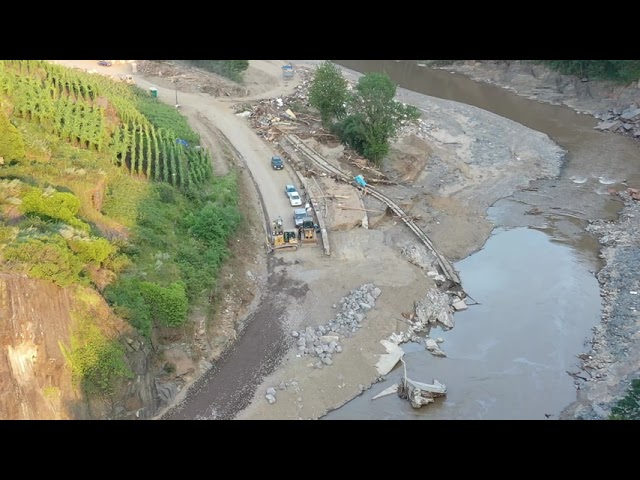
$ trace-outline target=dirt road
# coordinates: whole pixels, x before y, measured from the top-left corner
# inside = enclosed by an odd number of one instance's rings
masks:
[[[218,149],[213,125],[231,142],[246,164],[260,189],[270,220],[278,216],[282,216],[286,228],[294,228],[292,208],[284,193],[284,185],[289,184],[297,184],[287,170],[274,171],[270,165],[270,158],[277,153],[253,132],[244,119],[235,115],[232,105],[248,98],[226,98],[224,102],[207,95],[186,93],[178,91],[177,96],[181,112],[190,119],[193,127],[201,135],[204,146],[213,150]],[[262,73],[262,68],[266,69],[266,75],[270,80],[267,84],[274,88],[260,93],[253,98],[273,98],[291,93],[298,83],[297,79],[285,82],[276,80],[284,61],[257,61],[255,69]],[[153,87],[158,90],[158,98],[165,103],[175,106],[176,92],[175,85],[165,78],[149,79],[134,73],[133,77],[140,88],[147,89]],[[100,67],[96,61],[85,60],[65,61],[59,60],[55,63],[88,69],[96,69],[98,73],[112,75],[131,74],[131,66],[116,64],[110,67]],[[224,174],[227,170],[224,162],[215,162],[216,172]],[[254,84],[256,80],[249,80],[248,85]],[[265,75],[256,74],[259,79]]]

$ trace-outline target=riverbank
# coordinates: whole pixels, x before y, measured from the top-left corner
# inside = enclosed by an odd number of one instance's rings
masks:
[[[579,389],[577,401],[566,408],[561,419],[607,419],[616,401],[625,396],[632,380],[638,377],[640,369],[640,350],[638,346],[640,338],[640,281],[637,276],[640,269],[640,201],[634,200],[628,191],[621,191],[620,196],[625,200],[625,206],[621,212],[619,220],[615,222],[595,221],[587,229],[599,237],[602,248],[601,254],[606,264],[598,273],[597,277],[600,284],[603,307],[601,323],[594,328],[594,335],[590,342],[591,348],[587,353],[579,355],[582,371],[574,372],[575,386]]]
[[[371,386],[380,377],[374,366],[385,351],[380,341],[407,327],[402,314],[413,310],[414,303],[424,297],[432,283],[426,272],[432,269],[428,259],[423,269],[410,263],[411,252],[417,247],[417,241],[402,223],[384,214],[384,208],[365,196],[365,208],[382,213],[369,215],[368,229],[360,228],[346,232],[330,231],[332,258],[319,260],[310,257],[283,264],[291,278],[310,287],[310,293],[299,303],[297,315],[287,318],[290,352],[278,367],[260,383],[249,406],[235,418],[242,419],[315,419],[340,406]],[[401,202],[403,208],[416,218],[421,228],[427,232],[438,250],[451,259],[459,260],[480,249],[492,231],[492,225],[486,218],[487,207],[537,178],[552,178],[559,174],[565,152],[545,135],[504,118],[474,107],[399,89],[397,99],[422,109],[424,119],[418,126],[403,130],[383,168],[383,172],[400,185],[378,187],[384,194]],[[332,354],[329,365],[299,352],[299,333],[327,325],[334,316],[342,298],[368,282],[380,288],[381,294],[357,331],[349,338],[341,339],[341,353]],[[333,163],[344,159],[344,148],[310,139],[306,142]],[[338,272],[348,265],[350,278],[361,277],[359,283],[348,285]],[[343,68],[346,79],[356,81],[361,74]],[[293,61],[298,68],[303,62]]]
[[[637,333],[639,321],[637,295],[633,293],[639,290],[637,272],[640,265],[639,233],[640,217],[640,203],[623,190],[620,195],[625,203],[618,220],[613,222],[595,221],[586,229],[600,238],[605,265],[598,274],[603,302],[602,322],[594,329],[594,336],[588,343],[588,351],[578,356],[582,362],[581,371],[573,372],[579,400],[566,407],[561,419],[606,419],[616,401],[625,395],[632,379],[637,378],[640,370],[640,350]],[[635,117],[640,100],[640,82],[622,86],[607,82],[590,81],[584,82],[577,78],[558,74],[543,66],[533,66],[528,64],[467,61],[438,68],[463,74],[477,81],[489,83],[508,89],[519,95],[545,103],[567,106],[581,113],[589,114],[602,121],[597,127],[604,131],[603,135],[620,134],[640,139],[640,131]],[[640,188],[640,173],[627,180],[626,185],[632,188]]]

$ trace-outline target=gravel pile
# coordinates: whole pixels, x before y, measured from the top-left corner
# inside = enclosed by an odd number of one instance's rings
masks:
[[[308,327],[303,331],[293,331],[292,336],[297,339],[298,350],[301,354],[316,357],[321,360],[314,365],[319,369],[324,365],[331,365],[333,362],[332,358],[333,354],[342,352],[342,347],[340,343],[340,337],[350,337],[361,327],[368,311],[374,307],[381,290],[372,284],[365,284],[356,290],[352,290],[348,296],[343,297],[340,301],[340,310],[330,322],[325,325],[316,328]],[[334,309],[339,307],[335,304]]]

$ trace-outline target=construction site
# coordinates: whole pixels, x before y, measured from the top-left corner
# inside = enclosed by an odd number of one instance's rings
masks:
[[[218,317],[207,322],[206,339],[198,340],[215,346],[198,355],[179,342],[167,349],[180,372],[163,376],[160,385],[168,393],[157,419],[317,419],[349,402],[401,367],[403,343],[421,345],[424,356],[442,364],[446,349],[435,332],[454,329],[454,314],[476,308],[476,292],[468,291],[454,264],[483,248],[495,225],[487,216],[487,208],[519,191],[532,196],[550,190],[531,183],[558,178],[566,151],[544,134],[481,108],[406,91],[397,99],[418,106],[424,115],[416,124],[403,126],[379,169],[323,129],[319,117],[309,105],[307,92],[316,61],[252,61],[242,86],[179,62],[137,61],[137,72],[124,69],[142,89],[156,88],[160,102],[177,104],[212,152],[216,172],[225,172],[225,162],[240,169],[244,178],[243,199],[255,237],[243,239],[224,282],[229,293]],[[410,366],[402,381],[384,390],[408,401],[407,408],[430,410],[449,397],[452,377],[415,375]],[[300,195],[301,205],[294,205],[282,191],[292,184]],[[268,160],[278,155],[283,161],[283,170],[274,170]],[[345,69],[346,78],[352,86],[360,74]],[[525,211],[544,210],[546,205],[529,203]],[[543,213],[526,217],[526,221],[542,219]],[[223,152],[234,152],[230,162]]]

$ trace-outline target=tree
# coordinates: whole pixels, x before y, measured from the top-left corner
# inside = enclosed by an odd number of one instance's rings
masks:
[[[4,161],[18,160],[24,158],[25,154],[25,146],[23,138],[20,132],[9,120],[1,110],[0,112],[0,159],[4,159]]]
[[[347,87],[348,83],[337,66],[329,61],[325,61],[316,68],[309,90],[309,103],[320,112],[324,127],[329,127],[334,120],[340,120],[344,117],[349,94]]]
[[[418,108],[395,101],[396,87],[390,78],[386,73],[369,73],[361,77],[349,102],[350,115],[343,121],[338,130],[344,142],[352,147],[366,158],[378,164],[389,151],[390,141],[397,133],[398,129],[404,122],[417,120],[420,116]]]

